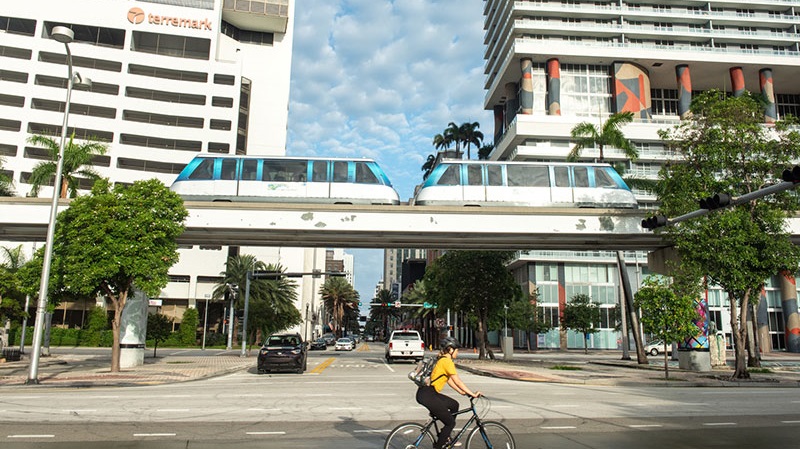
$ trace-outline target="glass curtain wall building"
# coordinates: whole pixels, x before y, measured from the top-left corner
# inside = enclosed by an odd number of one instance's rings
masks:
[[[604,149],[607,162],[622,162],[631,176],[655,179],[662,163],[670,156],[658,137],[657,130],[675,125],[688,110],[692,95],[713,88],[737,95],[745,90],[763,93],[768,103],[764,119],[767,124],[788,114],[796,115],[800,106],[800,1],[769,0],[756,2],[682,0],[666,2],[571,0],[485,0],[484,5],[485,29],[485,108],[494,112],[494,147],[490,160],[564,161],[571,147],[570,130],[584,120],[601,124],[612,113],[630,111],[636,120],[622,129],[626,136],[634,142],[641,155],[637,162],[629,162],[618,148]],[[511,266],[520,284],[540,293],[539,305],[554,320],[574,293],[587,293],[605,309],[601,332],[591,337],[590,348],[620,348],[621,334],[613,329],[610,309],[619,305],[620,286],[615,253],[581,253],[523,252]],[[762,332],[768,328],[767,351],[785,348],[784,319],[798,310],[782,311],[778,282],[772,279],[765,291]],[[583,347],[580,336],[555,330],[540,338],[539,344],[550,348]],[[646,254],[625,253],[625,264],[634,289],[647,273]],[[729,316],[718,291],[708,291],[709,311],[718,327],[729,333]],[[634,191],[642,208],[655,208],[655,197],[643,191]],[[600,156],[597,148],[586,148],[581,159],[589,162]]]

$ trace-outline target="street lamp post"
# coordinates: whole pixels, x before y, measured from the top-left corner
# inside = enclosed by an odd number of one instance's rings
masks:
[[[67,91],[58,157],[56,164],[56,172],[54,180],[51,208],[47,231],[41,279],[35,321],[30,368],[26,384],[38,384],[38,367],[42,342],[42,334],[46,312],[48,291],[53,248],[54,233],[59,199],[61,193],[63,165],[72,89],[77,77],[79,83],[83,81],[78,73],[73,74],[72,56],[68,44],[74,40],[74,32],[67,27],[57,26],[52,29],[51,34],[52,38],[59,42],[64,44],[66,50],[68,74],[67,81]]]

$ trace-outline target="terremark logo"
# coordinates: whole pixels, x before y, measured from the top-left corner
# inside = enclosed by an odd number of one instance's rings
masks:
[[[139,24],[143,22],[145,18],[145,13],[141,8],[135,7],[129,10],[127,16],[128,20],[133,24]]]

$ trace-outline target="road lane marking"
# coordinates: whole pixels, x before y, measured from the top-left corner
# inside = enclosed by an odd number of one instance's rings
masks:
[[[260,431],[257,431],[253,432],[246,432],[247,435],[285,435],[286,433],[287,432],[281,431],[264,431],[258,432]]]
[[[61,411],[63,412],[70,413],[82,413],[95,412],[98,410],[94,409],[65,409]]]
[[[315,374],[319,374],[335,361],[335,359],[333,358],[328,358],[312,370],[311,369],[310,373]]]
[[[157,409],[156,412],[186,412],[190,411],[190,409]]]
[[[15,435],[9,435],[6,437],[11,438],[53,438],[56,436],[52,434],[17,434]]]
[[[176,436],[176,433],[134,433],[133,436],[136,437],[157,437],[172,436]]]
[[[374,429],[376,430],[370,429],[366,429],[368,430],[354,430],[353,433],[387,433],[391,431],[390,429]]]
[[[272,408],[268,409],[264,408],[250,408],[246,410],[249,411],[263,412],[272,411],[280,411],[280,409],[276,408]]]
[[[792,420],[794,421],[781,421],[781,423],[788,424],[796,424],[800,423],[800,421],[796,420]]]
[[[711,423],[703,423],[704,426],[734,426],[738,424],[734,422],[713,422]]]
[[[659,428],[663,427],[663,425],[655,424],[642,424],[638,425],[631,425],[628,427],[635,428]]]
[[[330,407],[329,410],[334,410],[338,411],[347,410],[360,410],[363,408],[359,407]]]
[[[117,399],[120,397],[118,396],[87,396],[86,399]]]
[[[558,430],[573,429],[577,428],[574,426],[542,426],[541,429],[552,430]]]

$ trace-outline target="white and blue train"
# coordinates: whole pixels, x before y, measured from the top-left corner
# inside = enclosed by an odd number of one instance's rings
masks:
[[[203,201],[299,202],[345,204],[396,205],[400,203],[398,194],[393,188],[386,174],[373,160],[362,159],[282,157],[232,156],[198,155],[187,164],[170,188],[186,200]]]
[[[438,164],[415,194],[413,205],[499,206],[551,207],[618,208],[637,208],[638,204],[633,194],[618,173],[609,164],[525,162],[502,162],[451,160],[446,159]]]

